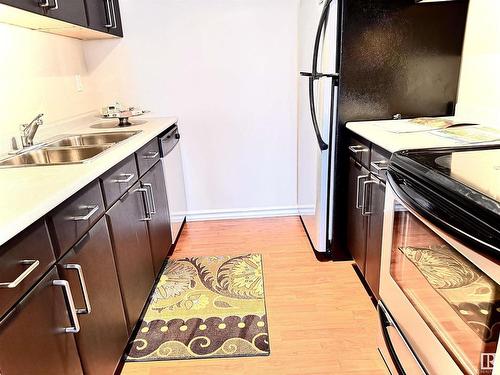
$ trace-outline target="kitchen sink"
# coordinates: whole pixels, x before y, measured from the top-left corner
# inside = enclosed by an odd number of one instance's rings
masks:
[[[103,145],[97,145],[73,147],[51,148],[43,148],[16,155],[0,161],[0,167],[6,167],[48,165],[54,165],[80,163],[88,160],[96,156],[110,148],[113,144],[107,144]]]
[[[0,161],[0,168],[7,168],[29,166],[58,165],[81,163],[92,159],[116,144],[125,140],[141,132],[137,131],[105,132],[62,136],[57,139],[43,143],[33,147],[29,150],[21,150],[18,154],[6,158]]]
[[[46,144],[45,147],[66,147],[79,146],[98,145],[111,144],[118,143],[127,139],[139,133],[141,131],[124,131],[122,132],[117,132],[95,133],[76,135],[67,136]]]

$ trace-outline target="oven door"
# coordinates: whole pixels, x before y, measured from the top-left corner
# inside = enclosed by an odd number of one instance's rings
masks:
[[[382,253],[380,295],[381,335],[379,346],[386,362],[393,373],[464,374],[492,374],[500,327],[500,269],[498,259],[482,254],[452,238],[424,218],[419,208],[408,204],[403,193],[389,173],[386,196]],[[425,202],[425,197],[413,197],[412,202]]]

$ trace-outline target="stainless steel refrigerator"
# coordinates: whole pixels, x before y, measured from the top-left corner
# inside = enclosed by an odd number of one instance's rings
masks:
[[[419,3],[412,0],[301,0],[299,12],[299,46],[298,155],[298,171],[297,202],[301,219],[312,246],[319,256],[325,253],[334,258],[345,257],[345,218],[347,146],[345,124],[350,121],[391,119],[396,113],[404,118],[424,116],[441,116],[453,114],[458,88],[461,57],[468,3],[464,0]]]

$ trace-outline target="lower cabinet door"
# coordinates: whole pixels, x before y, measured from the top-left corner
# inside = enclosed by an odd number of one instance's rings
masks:
[[[80,332],[75,336],[85,374],[113,374],[120,361],[128,339],[128,331],[109,234],[105,217],[102,217],[95,225],[65,256],[58,264],[58,268],[62,277],[69,282],[74,298],[75,305],[77,309],[81,328]]]
[[[162,164],[159,162],[141,178],[141,185],[148,190],[147,193],[150,200],[150,208],[152,212],[151,219],[148,223],[149,232],[154,269],[156,275],[158,274],[164,261],[168,255],[172,242],[172,238],[165,181]]]
[[[57,282],[54,286],[54,281],[59,279],[58,271],[54,268],[13,308],[0,322],[0,374],[6,375],[47,374],[70,375],[83,373],[75,340],[74,333],[66,332],[77,327],[77,319],[72,318],[71,309],[69,301],[71,297],[70,289],[63,286],[64,282]]]
[[[347,246],[360,271],[364,274],[365,270],[366,242],[367,217],[362,215],[362,205],[364,204],[363,200],[363,184],[369,177],[369,171],[351,157],[349,163],[348,191],[347,226]]]
[[[107,214],[109,221],[115,259],[129,330],[132,330],[139,318],[155,279],[154,273],[147,224],[151,217],[146,200],[147,189],[142,188],[137,183],[109,209]]]
[[[376,183],[370,185],[369,213],[371,212],[368,222],[368,226],[366,248],[366,255],[365,278],[373,293],[378,300],[379,298],[380,268],[384,213],[385,193],[385,185],[381,182],[374,178],[373,178]]]

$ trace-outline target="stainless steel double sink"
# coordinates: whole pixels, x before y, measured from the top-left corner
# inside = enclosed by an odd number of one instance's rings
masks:
[[[142,131],[123,131],[118,132],[94,133],[62,136],[51,141],[45,142],[38,145],[29,150],[23,151],[13,156],[10,156],[0,161],[0,168],[4,168],[28,166],[56,165],[82,163],[91,159],[97,156],[110,148],[114,145],[127,139],[141,132]]]

